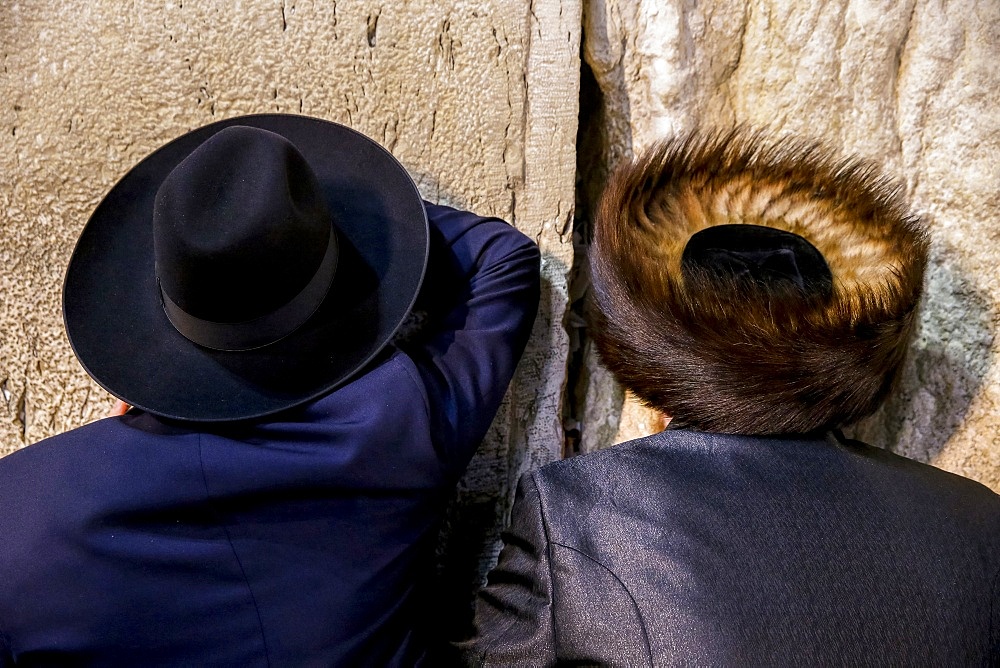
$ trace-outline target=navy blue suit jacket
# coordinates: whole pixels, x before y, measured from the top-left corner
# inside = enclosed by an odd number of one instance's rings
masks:
[[[418,308],[428,308],[432,332],[408,346],[393,347],[359,377],[316,402],[263,423],[210,428],[166,422],[144,412],[101,420],[23,449],[0,461],[0,665],[250,666],[417,665],[424,660],[435,621],[430,577],[438,526],[449,495],[495,415],[528,337],[538,303],[539,253],[534,243],[504,222],[428,204],[432,243],[428,274]]]

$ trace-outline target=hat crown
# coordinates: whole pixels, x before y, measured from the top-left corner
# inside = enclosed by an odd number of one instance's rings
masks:
[[[210,323],[241,323],[265,316],[291,301],[313,278],[324,259],[332,232],[332,220],[313,171],[295,146],[281,135],[255,127],[231,126],[218,131],[172,169],[157,191],[153,210],[154,248],[157,276],[163,294],[187,314]]]

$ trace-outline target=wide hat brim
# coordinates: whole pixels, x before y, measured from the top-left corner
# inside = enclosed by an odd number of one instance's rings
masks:
[[[70,261],[63,290],[64,321],[70,342],[84,368],[104,389],[133,406],[166,418],[203,422],[216,422],[255,419],[280,412],[324,395],[350,379],[385,347],[411,310],[422,282],[429,250],[428,222],[419,191],[401,164],[376,142],[345,126],[314,118],[279,113],[232,118],[196,129],[168,143],[141,161],[112,188],[85,226]],[[155,192],[172,169],[213,134],[230,125],[252,126],[280,134],[296,146],[314,171],[331,213],[340,244],[340,259],[329,294],[310,320],[280,341],[255,350],[232,352],[213,350],[193,344],[173,327],[164,313],[155,277],[152,216]]]

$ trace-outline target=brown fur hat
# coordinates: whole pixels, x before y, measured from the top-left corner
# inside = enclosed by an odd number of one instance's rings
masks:
[[[697,133],[657,145],[640,158],[619,168],[611,177],[599,203],[590,258],[593,285],[589,327],[603,361],[621,383],[647,404],[671,416],[675,426],[715,432],[751,434],[799,433],[844,426],[872,413],[886,399],[904,359],[922,289],[928,242],[918,222],[907,214],[898,192],[871,165],[856,159],[837,161],[818,145],[792,140],[769,141],[762,133],[741,128],[723,133]],[[833,291],[809,292],[785,284],[765,285],[682,270],[681,258],[690,237],[700,230],[723,224],[754,224],[798,234],[820,251],[832,275]]]

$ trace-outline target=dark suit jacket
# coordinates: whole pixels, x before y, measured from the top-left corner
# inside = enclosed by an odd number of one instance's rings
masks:
[[[491,422],[528,337],[538,301],[538,248],[505,222],[430,205],[432,254],[421,308],[431,305],[433,333],[403,350],[393,348],[359,378],[306,407],[258,424],[200,430],[196,425],[170,424],[144,413],[102,420],[20,450],[0,462],[0,665],[247,666],[417,665],[423,661],[434,619],[429,583],[438,524],[450,492]]]
[[[953,666],[997,665],[1000,660],[1000,498],[981,484],[835,435],[777,439],[691,433],[679,429],[549,465],[522,478],[501,557],[477,603],[478,637],[469,649],[469,663],[494,666],[591,665],[643,666],[872,665]]]

